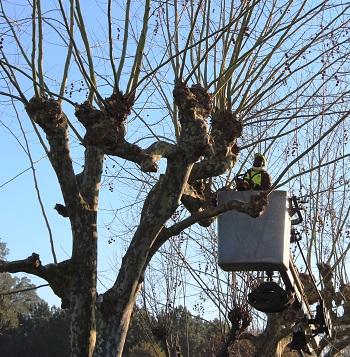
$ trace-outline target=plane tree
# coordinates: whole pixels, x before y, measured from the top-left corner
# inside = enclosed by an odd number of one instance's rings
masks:
[[[194,225],[208,227],[219,214],[233,209],[257,217],[262,214],[268,201],[268,193],[253,195],[250,202],[232,201],[216,207],[215,192],[218,188],[232,183],[232,170],[244,153],[247,158],[256,148],[267,154],[282,141],[321,115],[329,118],[347,98],[346,71],[348,56],[347,13],[349,4],[326,1],[313,5],[306,1],[264,2],[259,0],[242,2],[190,1],[161,2],[148,0],[142,3],[129,0],[117,3],[110,0],[91,5],[78,0],[47,2],[35,0],[18,8],[11,2],[1,1],[1,96],[6,110],[18,124],[20,135],[13,135],[27,153],[45,223],[50,226],[39,188],[29,133],[33,130],[42,147],[56,175],[63,201],[55,206],[57,213],[68,220],[72,236],[71,252],[68,259],[58,261],[52,231],[48,229],[52,255],[52,263],[41,262],[40,251],[16,261],[1,261],[0,272],[25,272],[43,278],[62,301],[62,307],[69,308],[71,318],[70,339],[72,354],[76,356],[121,356],[132,312],[151,259],[167,241]],[[97,295],[98,219],[99,196],[106,170],[113,179],[111,190],[119,184],[129,188],[126,196],[120,193],[116,216],[122,228],[117,234],[127,243],[112,284]],[[310,137],[307,148],[288,164],[275,161],[275,189],[290,168],[323,142],[347,120],[347,111],[341,111],[314,137]],[[322,97],[325,102],[310,115],[309,108],[321,95],[325,83],[335,83],[332,92]],[[126,200],[123,207],[133,221],[118,213],[120,201]],[[2,119],[3,126],[12,134],[13,124]],[[101,323],[96,328],[96,306],[101,316]],[[75,162],[79,155],[81,165]]]

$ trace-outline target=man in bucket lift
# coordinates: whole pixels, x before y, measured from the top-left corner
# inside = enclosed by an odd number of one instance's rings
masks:
[[[247,171],[244,175],[239,175],[235,177],[236,183],[236,187],[238,191],[255,190],[266,190],[271,187],[272,183],[272,179],[266,170],[266,165],[267,161],[265,156],[259,153],[254,155],[253,167]]]

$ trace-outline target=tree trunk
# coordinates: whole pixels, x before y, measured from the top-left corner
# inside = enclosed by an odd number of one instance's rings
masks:
[[[123,355],[123,350],[127,333],[129,328],[130,322],[137,296],[141,288],[142,284],[136,284],[134,293],[128,295],[128,300],[125,306],[120,306],[121,302],[117,304],[114,310],[112,310],[108,318],[102,317],[98,327],[99,334],[94,356],[97,357],[119,357]]]
[[[281,357],[287,345],[291,340],[292,336],[292,332],[291,328],[294,324],[296,320],[303,318],[303,312],[290,307],[286,311],[278,313],[271,313],[267,314],[267,324],[264,332],[257,336],[250,336],[249,340],[254,344],[255,349],[257,352],[254,357]]]
[[[74,231],[82,232],[76,234],[74,240],[73,257],[71,263],[71,268],[73,273],[70,288],[70,299],[69,304],[71,312],[70,334],[71,338],[70,344],[72,356],[92,356],[93,354],[96,342],[96,327],[95,310],[97,274],[97,247],[96,212],[86,212],[83,219],[79,223],[79,227],[85,227],[83,231],[76,227]]]
[[[255,357],[282,357],[282,354],[287,343],[290,342],[290,339],[286,339],[286,340],[279,341],[276,345],[275,341],[267,341],[257,347],[257,351],[258,351]]]
[[[182,194],[193,165],[187,162],[187,159],[176,156],[176,160],[170,160],[165,174],[152,189],[147,198],[142,211],[141,216],[140,224],[126,253],[123,259],[121,268],[114,286],[102,296],[99,298],[103,320],[101,327],[98,344],[96,351],[96,356],[122,356],[122,353],[134,305],[142,284],[144,274],[152,255],[151,249],[168,220],[178,207]]]

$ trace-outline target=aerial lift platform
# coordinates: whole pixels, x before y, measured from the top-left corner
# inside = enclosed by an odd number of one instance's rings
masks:
[[[332,329],[329,312],[324,305],[324,300],[320,298],[315,317],[310,308],[299,274],[290,253],[290,245],[300,238],[295,236],[293,226],[302,222],[302,217],[296,196],[288,197],[287,191],[276,191],[270,193],[267,207],[263,215],[257,218],[252,218],[245,214],[234,211],[229,211],[218,217],[218,264],[224,271],[253,271],[262,272],[266,279],[261,280],[248,295],[248,303],[257,310],[268,313],[275,313],[280,312],[292,306],[303,311],[304,317],[292,327],[293,339],[289,347],[302,353],[312,354],[318,347],[318,334],[324,333],[331,337]],[[218,191],[218,204],[233,200],[238,200],[249,202],[251,195],[256,195],[260,191]],[[274,272],[278,272],[283,282],[283,287],[273,280]]]

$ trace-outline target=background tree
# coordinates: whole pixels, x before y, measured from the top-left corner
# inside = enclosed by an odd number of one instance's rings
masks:
[[[0,337],[2,349],[2,353],[10,357],[16,357],[25,355],[32,356],[40,355],[47,356],[69,356],[69,319],[68,312],[54,307],[50,309],[45,301],[31,306],[27,314],[18,314],[19,324],[17,326],[5,329]]]
[[[40,302],[40,299],[37,295],[35,290],[36,286],[30,283],[29,279],[25,277],[20,278],[16,277],[12,277],[9,273],[0,274],[0,334],[3,334],[5,330],[12,328],[17,328],[19,324],[19,316],[29,314],[32,305]],[[6,243],[0,242],[0,261],[5,261],[9,252],[6,247]]]
[[[232,183],[233,167],[246,162],[237,156],[240,150],[237,143],[239,137],[243,157],[248,158],[256,149],[268,154],[277,186],[288,183],[288,170],[329,140],[331,134],[346,122],[349,112],[340,109],[348,94],[346,69],[348,56],[347,13],[350,4],[326,1],[312,4],[305,1],[263,2],[258,0],[241,2],[191,1],[160,2],[156,1],[114,3],[110,0],[95,6],[92,12],[79,1],[58,1],[52,4],[35,0],[19,13],[13,11],[13,3],[1,2],[2,30],[2,71],[1,94],[5,97],[4,104],[18,124],[22,137],[16,136],[29,159],[40,204],[48,231],[52,254],[52,264],[42,264],[37,253],[23,260],[1,263],[0,271],[12,273],[22,271],[44,278],[62,301],[62,306],[71,309],[71,348],[74,355],[121,355],[132,312],[150,261],[167,241],[197,223],[202,226],[209,226],[218,214],[233,209],[258,217],[266,205],[266,195],[253,196],[250,203],[235,201],[214,208],[215,189]],[[64,202],[56,205],[57,212],[68,220],[72,235],[72,250],[68,259],[57,259],[52,231],[34,168],[33,147],[29,129],[35,133],[56,174]],[[117,274],[107,289],[97,297],[97,211],[101,184],[119,192],[114,197],[116,214],[106,224],[110,231],[111,242],[120,240],[123,257],[117,261]],[[285,141],[321,116],[326,119],[317,136],[308,136],[307,149],[285,164]],[[103,317],[96,337],[95,302]],[[282,351],[278,341],[271,347],[277,355]],[[4,127],[12,134],[14,124],[5,122]],[[333,83],[332,90],[325,95],[324,86]],[[30,120],[26,121],[20,113],[24,108]],[[100,30],[96,28],[95,18],[99,18]],[[111,177],[102,179],[103,171]]]
[[[20,278],[14,277],[7,273],[2,273],[0,277],[1,284],[0,293],[0,341],[2,353],[8,356],[39,355],[61,356],[66,355],[69,347],[69,326],[68,313],[54,307],[50,309],[47,303],[38,297],[35,284],[32,284],[28,278],[24,277]],[[10,251],[6,248],[6,243],[0,242],[0,258],[2,262],[5,261]]]

